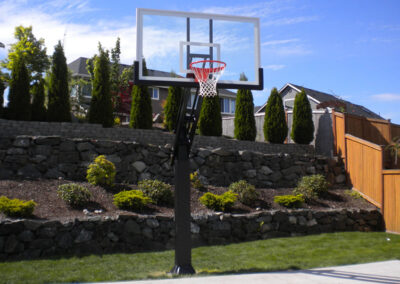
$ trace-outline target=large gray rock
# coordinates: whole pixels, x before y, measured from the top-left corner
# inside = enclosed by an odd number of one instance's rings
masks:
[[[268,175],[274,172],[267,166],[262,166],[259,171],[260,173],[267,176]]]
[[[139,225],[133,220],[132,221],[131,219],[126,222],[124,227],[124,231],[133,234],[140,234],[141,230]]]
[[[85,229],[82,229],[78,235],[75,239],[74,242],[77,243],[81,243],[89,241],[92,239],[93,233],[92,231],[89,231]]]
[[[25,148],[29,147],[30,143],[30,138],[26,137],[16,137],[16,139],[14,141],[13,146],[17,147],[21,147]]]
[[[41,173],[37,169],[35,166],[29,164],[18,170],[17,175],[26,178],[37,178],[41,177]]]
[[[132,165],[137,172],[142,173],[146,167],[147,167],[145,163],[141,161],[137,161],[132,164]]]

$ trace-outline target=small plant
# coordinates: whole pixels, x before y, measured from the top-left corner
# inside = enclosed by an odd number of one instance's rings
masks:
[[[303,194],[305,200],[309,200],[314,199],[321,196],[323,194],[328,191],[328,188],[329,184],[326,180],[324,176],[320,174],[316,174],[318,175],[305,176],[299,181],[298,185],[293,191],[294,194]]]
[[[74,183],[69,183],[71,184],[64,184],[59,186],[57,192],[59,197],[71,206],[75,207],[76,206],[81,206],[88,202],[90,199],[92,195],[91,194],[87,188]]]
[[[173,193],[171,189],[171,185],[170,185],[158,180],[143,180],[138,183],[138,189],[142,191],[145,195],[153,200],[155,204],[160,205],[172,205],[173,203]]]
[[[398,158],[399,155],[400,157],[400,136],[393,138],[392,142],[384,148],[390,152],[390,153],[394,158],[394,162],[395,166],[397,166]]]
[[[231,210],[231,209],[236,201],[238,195],[230,190],[220,195],[215,194],[208,192],[199,198],[199,201],[208,208],[217,211],[221,211],[225,212]]]
[[[88,182],[94,185],[105,185],[112,186],[114,182],[116,173],[116,170],[114,164],[106,159],[104,155],[99,155],[94,161],[94,163],[90,164],[87,171],[87,175],[86,177]]]
[[[302,203],[304,203],[304,198],[302,194],[297,194],[299,195],[289,195],[275,196],[274,198],[274,202],[288,208],[297,208],[301,207]]]
[[[123,191],[119,193],[114,195],[113,203],[119,208],[128,210],[139,211],[143,209],[146,205],[152,202],[151,198],[148,197],[144,195],[144,193],[140,190],[132,190],[128,191]]]
[[[361,199],[362,197],[362,195],[358,192],[354,190],[347,190],[346,189],[345,194],[355,199]]]
[[[204,184],[203,184],[199,178],[198,173],[197,171],[190,174],[190,176],[191,186],[196,189],[200,190],[204,190],[205,188]]]
[[[0,212],[3,213],[8,216],[13,217],[30,217],[32,214],[37,204],[32,200],[28,201],[17,199],[10,199],[4,196],[0,196]]]
[[[240,180],[240,181],[230,184],[229,189],[230,190],[235,193],[238,194],[238,200],[244,204],[251,206],[254,202],[259,196],[258,192],[256,192],[255,187],[244,180]]]
[[[114,120],[114,125],[118,125],[117,126],[121,124],[121,121],[119,117],[115,117]]]

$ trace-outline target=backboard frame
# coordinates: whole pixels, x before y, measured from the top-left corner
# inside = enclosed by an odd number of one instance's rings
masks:
[[[134,63],[134,84],[147,85],[170,86],[178,86],[192,88],[197,88],[198,84],[192,77],[161,77],[145,76],[142,74],[143,50],[143,18],[145,15],[164,16],[178,17],[194,19],[202,19],[227,21],[249,23],[253,25],[254,37],[254,68],[255,82],[242,81],[220,80],[217,85],[217,89],[242,89],[263,90],[263,70],[260,65],[260,22],[259,18],[252,17],[236,16],[190,12],[186,12],[167,10],[163,10],[140,8],[136,8],[136,59]],[[177,48],[182,48],[182,43],[180,42]],[[216,46],[217,44],[210,43],[210,46]]]

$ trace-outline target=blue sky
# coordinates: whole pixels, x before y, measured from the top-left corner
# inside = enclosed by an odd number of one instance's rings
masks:
[[[122,63],[131,64],[135,56],[135,11],[136,7],[213,13],[259,17],[261,21],[261,64],[264,69],[265,90],[260,92],[253,92],[255,105],[262,105],[267,99],[272,87],[280,88],[288,82],[336,95],[352,102],[366,107],[386,118],[391,118],[393,122],[400,124],[400,90],[397,83],[400,78],[400,0],[348,0],[322,1],[318,0],[226,1],[166,1],[158,0],[136,1],[54,0],[50,1],[20,0],[0,0],[0,41],[7,45],[14,42],[13,35],[14,27],[21,24],[32,25],[35,36],[44,38],[50,55],[57,40],[63,40],[68,63],[81,56],[92,56],[96,51],[99,40],[106,48],[112,48],[117,37],[121,37]],[[6,58],[8,45],[5,50],[0,48],[0,59]]]

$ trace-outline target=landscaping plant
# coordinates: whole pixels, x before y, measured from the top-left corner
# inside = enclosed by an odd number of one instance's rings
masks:
[[[101,185],[112,186],[114,183],[116,172],[115,165],[111,162],[106,159],[104,155],[99,155],[94,161],[94,163],[90,164],[87,171],[87,175],[86,177],[88,182],[94,185]]]
[[[63,47],[60,41],[59,41],[55,48],[52,58],[52,62],[50,72],[48,95],[48,106],[47,117],[49,121],[62,122],[67,122],[71,121],[71,111],[69,91],[68,82],[68,69],[65,56]]]
[[[279,94],[277,89],[273,88],[268,99],[265,111],[265,113],[263,129],[265,140],[272,143],[282,144],[285,140],[288,133],[288,129],[286,121],[285,113],[281,96]]]
[[[229,190],[229,191],[226,192],[220,195],[215,194],[208,192],[203,195],[199,198],[199,201],[205,206],[210,209],[217,211],[221,211],[225,212],[230,211],[237,199],[237,194]]]
[[[293,116],[293,122],[292,126],[291,137],[296,143],[301,144],[309,144],[313,140],[314,134],[314,126],[312,118],[312,112],[311,108],[310,103],[304,90],[296,95],[294,103]]]
[[[302,194],[306,201],[311,200],[319,197],[328,191],[329,184],[326,180],[324,176],[320,174],[315,174],[317,175],[306,176],[302,177],[297,186],[293,191],[294,194]]]
[[[113,203],[119,208],[122,209],[129,210],[138,211],[142,210],[145,206],[152,202],[151,198],[148,197],[144,195],[144,193],[140,190],[131,190],[129,191],[123,191],[119,193],[114,195]]]
[[[200,190],[204,190],[205,188],[204,184],[201,181],[198,176],[198,172],[197,171],[190,174],[190,176],[191,186],[196,189]]]
[[[6,88],[6,87],[3,77],[2,79],[2,74],[0,70],[0,118],[3,118],[4,114],[4,110],[3,106],[4,100],[4,92]]]
[[[259,196],[258,192],[255,189],[254,185],[249,184],[248,182],[244,180],[240,180],[240,181],[230,184],[229,189],[230,190],[238,195],[238,200],[244,204],[249,206],[253,205],[255,201]]]
[[[209,136],[222,136],[222,119],[221,114],[220,99],[218,95],[217,95],[213,97],[204,97],[203,100],[200,112],[199,123],[199,129],[200,135]]]
[[[45,97],[44,80],[45,79],[41,78],[31,86],[32,106],[31,119],[33,121],[46,121],[46,109],[44,105],[45,101]]]
[[[37,203],[32,200],[28,201],[17,199],[10,199],[4,196],[0,196],[0,212],[5,214],[6,216],[13,217],[31,217]]]
[[[138,189],[142,191],[145,195],[146,196],[153,200],[155,204],[160,205],[172,205],[174,202],[173,193],[171,189],[171,185],[170,185],[158,180],[143,180],[138,182]]]
[[[180,103],[183,93],[183,89],[180,87],[172,86],[168,88],[168,94],[164,110],[164,124],[165,128],[169,130],[169,131],[173,131],[176,127],[177,120]]]
[[[89,190],[85,187],[74,183],[70,183],[68,184],[64,184],[59,186],[57,192],[59,197],[63,200],[68,204],[73,207],[81,206],[86,204],[90,199],[92,195],[91,194]]]
[[[390,151],[390,153],[394,158],[394,162],[395,166],[397,166],[398,158],[399,155],[400,157],[400,136],[394,138],[393,139],[390,144],[385,147],[385,149]]]
[[[274,202],[281,205],[285,207],[292,208],[297,208],[301,207],[302,203],[305,201],[302,193],[297,195],[289,195],[275,196],[274,198]]]
[[[94,62],[92,88],[92,93],[89,111],[88,115],[88,119],[90,123],[98,123],[103,125],[103,127],[112,127],[114,123],[113,113],[113,109],[111,97],[110,84],[110,62],[108,52],[104,50],[99,43],[99,54],[95,57]]]
[[[236,101],[234,123],[234,137],[239,140],[243,140],[254,141],[256,137],[256,126],[254,114],[254,109],[253,96],[251,90],[243,89],[239,89],[237,92]],[[241,81],[247,81],[247,77],[243,73],[239,76]]]

